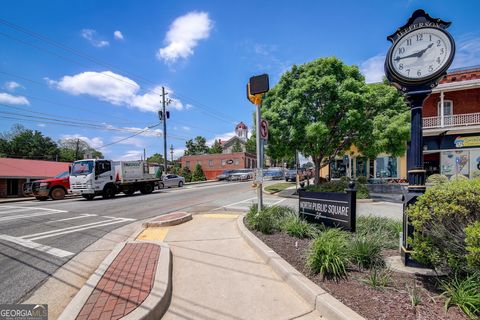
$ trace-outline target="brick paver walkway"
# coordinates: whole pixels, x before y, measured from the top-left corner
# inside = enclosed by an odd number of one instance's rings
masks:
[[[114,319],[118,319],[128,314],[142,303],[149,294],[152,288],[160,252],[160,247],[154,244],[142,243],[127,243],[108,268],[89,297],[76,319],[79,320]]]

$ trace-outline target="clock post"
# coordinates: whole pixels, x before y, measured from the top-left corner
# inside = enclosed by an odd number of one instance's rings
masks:
[[[413,237],[414,230],[406,213],[407,207],[414,204],[419,196],[425,192],[426,172],[424,168],[423,151],[423,103],[446,73],[453,60],[455,52],[455,44],[453,39],[446,29],[452,24],[437,18],[432,18],[423,10],[416,10],[405,25],[397,29],[395,33],[386,38],[393,43],[387,54],[385,64],[385,73],[390,83],[403,93],[411,111],[411,140],[407,150],[408,191],[404,198],[403,231],[401,254],[403,262],[407,266],[419,265],[410,257],[413,249],[408,239]]]

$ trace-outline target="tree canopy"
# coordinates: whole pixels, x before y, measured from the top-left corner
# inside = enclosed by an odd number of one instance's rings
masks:
[[[232,147],[232,152],[243,152],[243,149],[239,140],[237,138],[233,146]]]
[[[213,144],[209,149],[209,153],[212,154],[219,154],[223,152],[223,148],[219,140],[215,140]]]
[[[199,136],[198,135],[195,139],[186,141],[185,148],[186,146],[185,155],[192,155],[205,154],[209,152],[209,149],[207,145],[206,146],[206,141],[205,137]]]
[[[91,147],[88,143],[83,140],[79,138],[69,138],[67,139],[61,139],[58,143],[60,147],[60,161],[72,162],[79,159],[84,159],[85,156],[89,154],[94,158],[103,158],[103,154],[99,151],[98,151]]]
[[[156,153],[151,156],[147,158],[147,162],[152,163],[164,164],[164,159],[162,155],[158,153]]]
[[[315,183],[319,183],[319,169],[330,162],[337,156],[355,144],[359,150],[369,156],[374,156],[381,152],[396,154],[404,152],[409,133],[408,108],[394,88],[383,84],[367,85],[357,66],[347,66],[335,57],[321,58],[299,66],[294,65],[292,69],[283,74],[278,84],[266,94],[262,107],[262,118],[269,120],[269,153],[272,158],[291,158],[297,150],[306,156],[311,156],[315,166]]]

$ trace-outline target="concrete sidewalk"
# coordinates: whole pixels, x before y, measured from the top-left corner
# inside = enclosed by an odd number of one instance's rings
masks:
[[[168,228],[164,241],[170,246],[173,256],[173,294],[171,304],[163,319],[321,319],[322,317],[285,282],[278,277],[275,273],[241,236],[236,225],[238,214],[196,214],[190,222]]]

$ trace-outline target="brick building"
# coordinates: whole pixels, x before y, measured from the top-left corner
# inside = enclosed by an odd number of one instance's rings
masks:
[[[208,180],[214,179],[225,170],[249,168],[256,168],[256,155],[244,152],[237,152],[239,153],[221,154],[208,154],[187,156],[181,157],[181,162],[182,168],[188,167],[192,172],[197,164],[201,165],[207,179]]]
[[[62,172],[68,171],[70,163],[64,162],[59,162],[35,160],[31,160],[7,158],[0,158],[0,197],[13,197],[24,196],[23,191],[23,184],[31,181],[49,178],[53,177]]]
[[[423,110],[424,161],[428,176],[435,173],[440,173],[449,177],[455,174],[461,174],[471,178],[480,175],[480,66],[450,70],[424,103]],[[346,154],[347,158],[340,157],[329,166],[322,168],[321,175],[336,178],[347,175],[352,177],[365,176],[370,178],[393,179],[407,179],[406,155],[399,157],[393,157],[387,154],[381,154],[375,159],[368,159],[359,153],[353,146]]]
[[[256,168],[256,155],[252,154],[246,152],[246,144],[248,137],[248,127],[242,122],[241,122],[235,126],[235,135],[227,141],[220,141],[223,150],[221,154],[208,154],[185,156],[181,157],[181,163],[182,167],[188,167],[192,172],[197,164],[201,165],[207,179],[209,180],[214,179],[225,170],[252,168]],[[233,146],[238,143],[243,152],[233,152]]]

